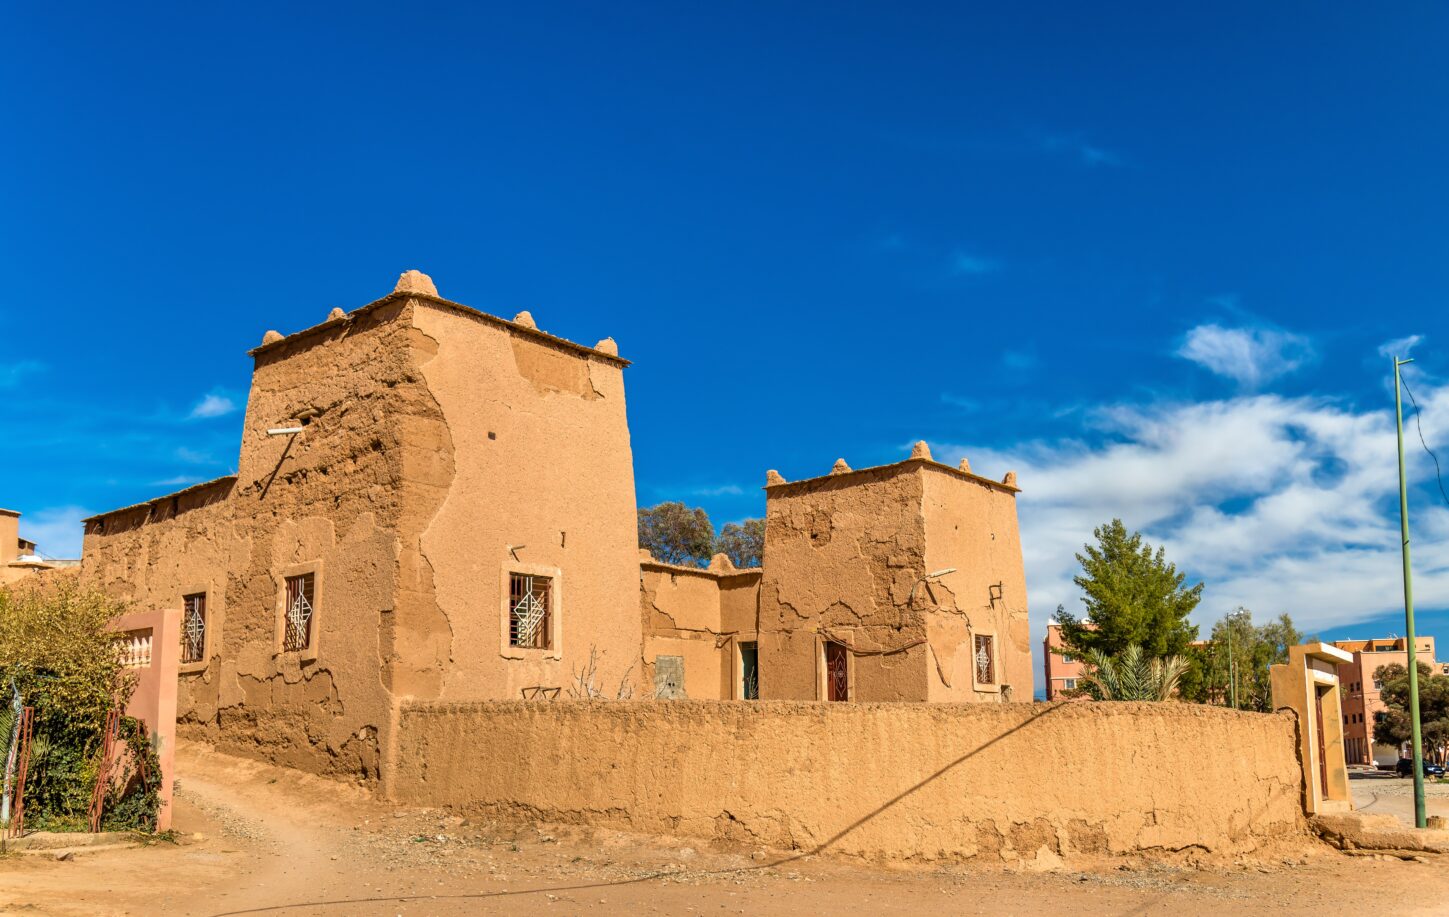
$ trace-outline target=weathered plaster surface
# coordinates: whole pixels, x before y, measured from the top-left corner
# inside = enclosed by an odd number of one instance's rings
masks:
[[[972,682],[972,635],[989,633],[997,642],[998,687],[1009,686],[1008,696],[1025,701],[1033,695],[1034,675],[1031,663],[1026,586],[1014,493],[930,464],[921,466],[926,534],[925,573],[954,568],[954,572],[930,579],[918,589],[918,598],[929,603],[926,616],[930,662],[928,698],[933,701],[964,701],[981,699],[982,692]]]
[[[735,699],[740,690],[735,677],[737,643],[756,640],[760,570],[700,569],[640,561],[640,604],[644,634],[644,685],[654,685],[654,661],[660,656],[678,656],[684,659],[686,695],[695,699]]]
[[[636,509],[622,367],[615,361],[584,355],[465,313],[420,302],[413,321],[429,343],[418,367],[441,412],[437,427],[428,435],[452,443],[452,475],[438,474],[426,500],[409,501],[430,509],[418,513],[420,566],[431,571],[440,641],[432,647],[413,646],[415,658],[438,653],[441,677],[436,686],[404,693],[458,700],[519,696],[520,688],[569,685],[595,651],[599,684],[614,697],[622,681],[638,688],[642,635],[638,610]],[[506,570],[518,565],[555,570],[560,640],[554,650],[503,655]],[[445,623],[451,634],[451,656],[443,659],[441,636]]]
[[[495,703],[404,706],[401,719],[397,798],[415,804],[451,806],[517,818],[579,823],[674,835],[890,859],[1015,861],[1140,852],[1234,854],[1305,834],[1292,716],[1242,713],[1188,704],[825,704],[676,701],[632,703]]]
[[[925,530],[920,477],[892,466],[773,489],[768,493],[760,620],[760,696],[771,699],[815,699],[820,696],[819,641],[826,639],[847,643],[855,654],[852,673],[853,701],[926,700],[924,607],[911,605],[913,585],[924,575]]]
[[[766,543],[760,599],[761,696],[770,699],[814,699],[822,697],[821,643],[827,639],[848,645],[851,656],[851,701],[994,701],[1031,696],[1032,676],[1026,625],[1026,595],[1013,488],[934,463],[926,458],[855,471],[839,464],[829,476],[791,483],[773,481],[767,488]],[[974,633],[988,633],[996,637],[997,683],[988,687],[972,682],[971,658]]]
[[[407,304],[397,302],[299,339],[284,341],[257,354],[236,478],[89,521],[82,570],[111,592],[150,607],[177,607],[183,594],[206,591],[210,633],[207,665],[182,675],[178,710],[185,730],[202,733],[223,747],[316,772],[376,778],[393,716],[393,704],[379,672],[381,621],[393,613],[401,550],[398,538],[406,419],[430,411],[429,399],[409,361]],[[313,652],[281,653],[280,627],[285,577],[305,570],[317,578]],[[297,436],[267,436],[266,429],[306,422]]]
[[[145,607],[179,607],[183,595],[205,591],[210,629],[206,663],[188,666],[178,692],[182,725],[228,748],[311,771],[377,778],[388,768],[398,700],[512,698],[525,686],[566,687],[597,650],[599,685],[635,684],[641,668],[633,478],[620,359],[437,298],[420,274],[393,295],[287,338],[269,333],[257,351],[236,476],[89,520],[82,569],[109,591]],[[552,650],[503,654],[507,572],[515,566],[556,571],[560,638]],[[315,575],[314,645],[306,652],[281,652],[284,580],[301,572]],[[299,434],[271,436],[268,429],[302,427]]]

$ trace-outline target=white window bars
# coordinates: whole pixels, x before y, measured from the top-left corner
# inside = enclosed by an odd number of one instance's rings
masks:
[[[310,648],[313,613],[314,583],[313,573],[286,578],[286,603],[283,638],[283,650],[288,652],[304,650]]]
[[[183,597],[184,611],[182,631],[182,663],[186,664],[204,662],[207,623],[206,616],[206,595],[202,593]]]
[[[550,594],[551,580],[547,577],[513,573],[510,577],[509,645],[515,647],[539,649],[549,649],[551,644],[550,623]]]
[[[993,638],[988,635],[975,635],[974,659],[977,684],[986,685],[995,685]]]

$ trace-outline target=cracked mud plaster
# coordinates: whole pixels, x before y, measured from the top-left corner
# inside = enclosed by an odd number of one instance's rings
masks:
[[[206,664],[182,675],[177,709],[184,730],[229,749],[318,773],[376,778],[393,707],[382,677],[377,636],[384,611],[394,610],[400,563],[399,532],[408,496],[408,426],[437,413],[413,363],[407,304],[394,303],[320,333],[257,353],[235,481],[219,483],[174,513],[146,513],[136,526],[107,525],[86,535],[82,572],[110,592],[152,607],[179,607],[182,594],[206,592],[209,633]],[[315,574],[314,658],[280,651],[280,618],[286,579],[301,565]],[[305,417],[303,432],[293,437],[267,437],[265,429],[297,423]]]
[[[743,640],[754,640],[757,629],[759,570],[717,572],[706,569],[692,569],[646,561],[640,563],[640,608],[644,639],[644,684],[655,683],[655,660],[663,656],[678,656],[684,659],[684,686],[688,697],[733,698],[737,690],[734,684],[736,643]]]
[[[595,355],[578,353],[456,310],[427,307],[414,313],[416,328],[437,344],[437,352],[419,366],[452,444],[453,470],[419,515],[417,544],[432,573],[435,606],[452,626],[453,651],[435,691],[425,694],[450,701],[519,696],[520,689],[536,686],[567,687],[596,652],[597,682],[612,697],[625,681],[638,690],[643,637],[639,601],[636,510],[622,366]],[[506,652],[506,572],[520,567],[551,578],[560,638],[551,651]]]
[[[846,642],[853,654],[853,700],[988,701],[1029,697],[1032,686],[1027,626],[1025,582],[1013,491],[928,461],[909,462],[799,482],[769,490],[760,631],[762,696],[811,700],[818,695],[819,641]],[[997,685],[979,686],[972,679],[973,636],[991,635],[996,649]]]
[[[937,861],[1037,862],[1142,854],[1170,859],[1219,860],[1288,843],[1309,843],[1297,791],[1298,769],[1291,718],[1172,703],[957,705],[674,701],[622,705],[497,703],[404,706],[401,719],[398,797],[407,803],[715,840],[806,851],[830,840],[829,852],[873,859]],[[539,781],[534,770],[513,766],[519,759],[542,762],[562,779]]]
[[[604,679],[638,678],[640,642],[633,477],[620,363],[523,333],[508,324],[429,297],[393,297],[257,351],[236,476],[107,516],[88,528],[82,570],[110,592],[151,607],[178,607],[184,594],[206,592],[210,632],[206,661],[182,676],[179,714],[186,729],[229,749],[323,774],[384,775],[394,745],[395,697],[473,699],[515,696],[522,685],[562,686],[595,648]],[[504,660],[501,579],[514,555],[527,564],[556,567],[564,636],[553,659]],[[304,571],[315,575],[314,647],[305,654],[280,653],[281,607],[287,577]],[[295,436],[268,437],[267,428],[302,426]]]

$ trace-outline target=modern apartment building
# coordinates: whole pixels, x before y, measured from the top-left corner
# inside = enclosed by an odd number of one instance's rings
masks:
[[[1062,654],[1063,644],[1060,625],[1054,621],[1049,621],[1043,643],[1043,657],[1045,696],[1047,701],[1061,700],[1063,692],[1075,689],[1084,669],[1084,665],[1081,660],[1070,654]]]
[[[1343,689],[1344,743],[1347,762],[1351,764],[1394,764],[1401,755],[1398,747],[1373,744],[1373,728],[1375,715],[1387,709],[1381,697],[1382,684],[1374,675],[1381,667],[1391,664],[1407,666],[1407,638],[1393,636],[1380,639],[1335,641],[1332,645],[1353,654],[1353,661],[1338,665],[1338,676]],[[1417,637],[1416,642],[1418,660],[1427,664],[1436,672],[1443,672],[1446,667],[1436,659],[1434,637]]]

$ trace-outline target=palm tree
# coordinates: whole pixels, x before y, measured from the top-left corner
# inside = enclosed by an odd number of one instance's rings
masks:
[[[1172,697],[1189,664],[1184,657],[1176,656],[1157,658],[1145,656],[1140,645],[1133,644],[1114,657],[1106,655],[1099,650],[1088,651],[1084,658],[1090,667],[1083,678],[1096,689],[1099,699],[1125,701],[1165,701]]]

